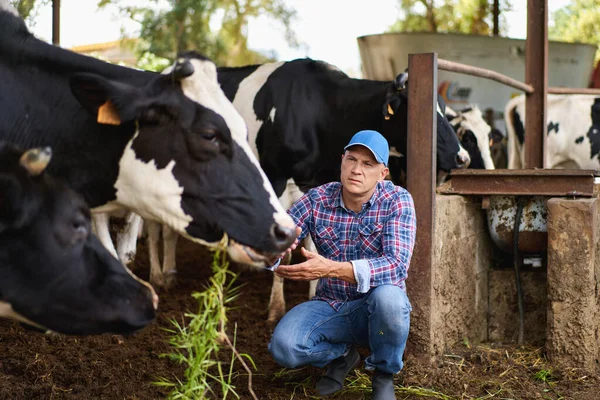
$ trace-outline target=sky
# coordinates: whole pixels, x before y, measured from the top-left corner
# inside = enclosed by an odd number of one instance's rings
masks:
[[[399,17],[398,0],[285,0],[287,4],[297,10],[298,17],[293,26],[298,38],[306,45],[299,49],[292,49],[286,43],[283,37],[283,28],[278,24],[265,18],[259,18],[249,22],[249,47],[256,50],[275,50],[281,60],[288,60],[301,57],[309,57],[329,62],[352,76],[360,77],[361,72],[359,51],[356,38],[360,36],[381,33]],[[61,0],[61,47],[67,47],[118,40],[121,36],[121,22],[113,9],[97,10],[97,0]],[[510,23],[508,37],[522,39],[526,37],[526,0],[514,0],[514,11],[505,15]],[[47,41],[51,41],[52,23],[52,9],[50,5],[40,10],[36,25],[32,30],[35,35]],[[570,0],[548,0],[549,13],[568,4]],[[131,31],[135,30],[135,23],[129,23],[125,28]]]

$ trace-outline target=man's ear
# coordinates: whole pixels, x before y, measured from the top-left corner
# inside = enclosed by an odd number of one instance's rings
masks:
[[[379,181],[381,181],[385,180],[389,173],[389,169],[388,167],[384,167],[381,171]]]
[[[141,92],[138,88],[124,83],[113,81],[91,73],[77,73],[72,75],[69,82],[72,92],[75,97],[86,110],[96,117],[99,123],[117,125],[122,123],[136,120],[139,116],[141,106],[141,102],[143,98]]]

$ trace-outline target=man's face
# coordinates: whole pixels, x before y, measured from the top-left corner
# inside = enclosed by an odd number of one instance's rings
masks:
[[[349,147],[342,157],[341,170],[341,182],[346,192],[356,195],[366,195],[372,193],[378,181],[383,180],[388,173],[388,169],[384,164],[378,163],[370,150],[365,147],[360,145]]]

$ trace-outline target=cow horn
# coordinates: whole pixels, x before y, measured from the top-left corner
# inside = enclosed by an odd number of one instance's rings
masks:
[[[28,171],[30,175],[37,176],[41,174],[45,169],[49,163],[51,159],[52,155],[52,151],[50,147],[45,147],[41,148],[35,148],[28,150],[24,152],[20,159],[20,164]]]
[[[404,72],[400,74],[395,78],[394,83],[396,90],[400,91],[406,89],[406,83],[408,79],[408,72]]]
[[[176,63],[173,72],[173,76],[175,80],[179,81],[187,77],[191,76],[194,72],[194,67],[190,61],[183,59],[179,59]]]

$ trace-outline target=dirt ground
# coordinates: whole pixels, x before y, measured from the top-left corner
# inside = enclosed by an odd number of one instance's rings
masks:
[[[0,320],[0,399],[161,399],[167,397],[168,391],[152,384],[160,378],[184,379],[183,367],[160,355],[172,351],[167,343],[168,335],[162,328],[170,328],[169,318],[180,319],[184,312],[197,310],[197,305],[190,293],[202,290],[210,272],[210,254],[201,247],[181,239],[178,248],[178,281],[176,289],[161,295],[157,321],[131,336],[105,335],[90,337],[71,337],[60,335],[45,335],[25,329],[15,322]],[[407,354],[405,368],[396,378],[398,399],[434,398],[441,399],[565,399],[590,400],[599,398],[600,378],[581,370],[553,367],[544,360],[543,349],[487,344],[478,346],[460,343],[433,364],[421,362]],[[271,276],[269,272],[246,270],[232,265],[232,270],[241,271],[239,283],[246,283],[239,298],[228,315],[230,330],[236,322],[238,326],[237,348],[240,352],[249,354],[257,365],[252,377],[252,388],[258,399],[293,399],[316,398],[312,387],[323,371],[310,367],[287,372],[273,362],[266,348],[272,330],[266,323],[266,307],[269,296]],[[369,376],[359,369],[349,382],[350,388],[332,398],[358,400],[371,398],[369,385],[360,384]],[[286,293],[289,307],[305,300],[309,284],[298,282],[286,282]],[[247,373],[236,363],[236,390],[241,399],[252,399],[248,387]],[[141,244],[134,269],[141,277],[148,278],[147,249]]]

